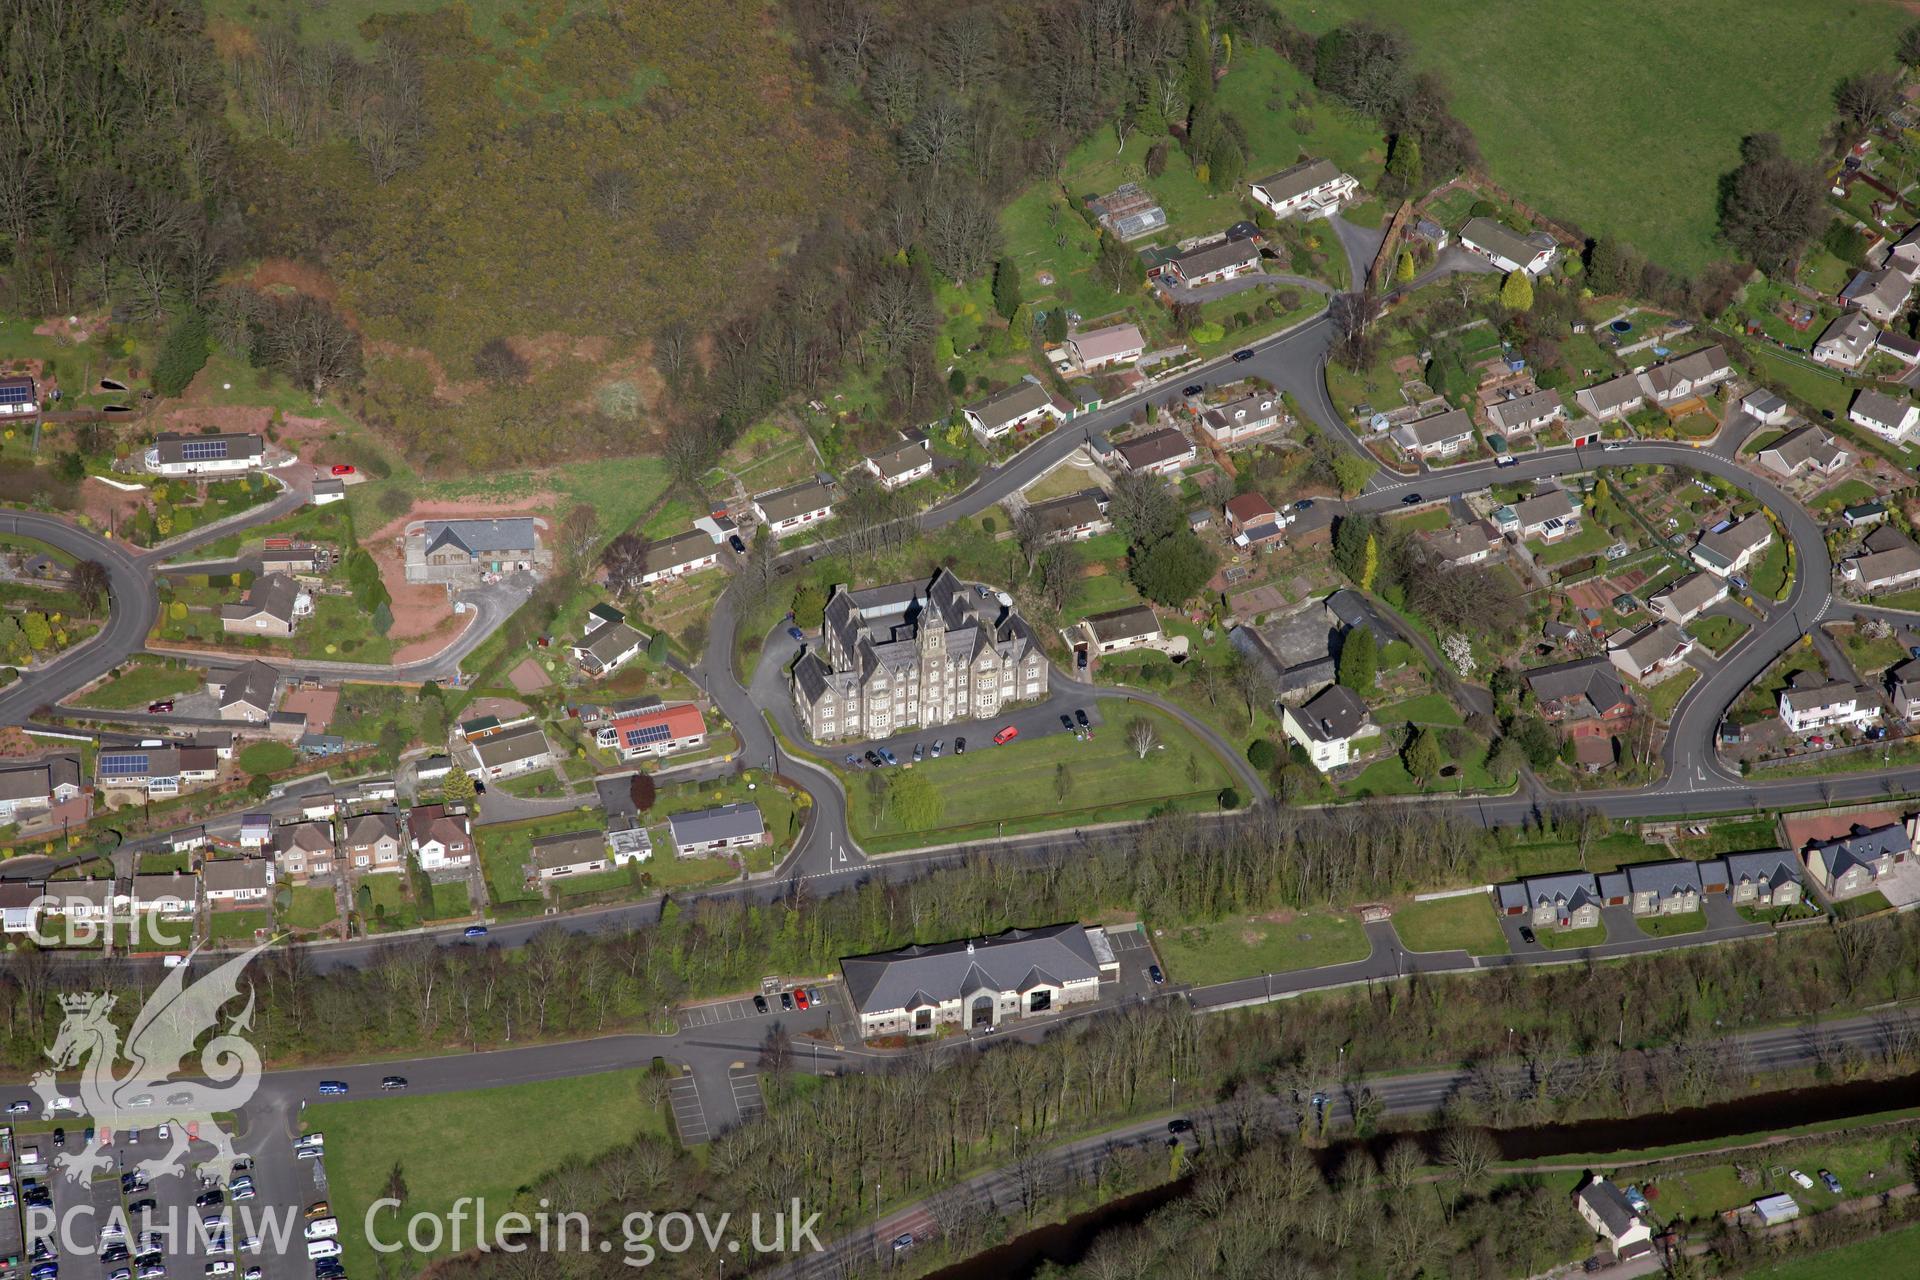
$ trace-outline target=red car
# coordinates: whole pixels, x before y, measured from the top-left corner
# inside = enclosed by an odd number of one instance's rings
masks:
[[[174,708],[174,702],[172,698],[153,701],[147,707],[149,713],[160,713],[171,712]]]
[[[808,992],[804,989],[796,989],[795,994],[796,1002],[798,1009],[805,1010],[809,1008],[811,1003],[811,999]]]
[[[1018,728],[1010,725],[1003,728],[994,735],[993,741],[997,744],[1003,744],[1018,736]]]
[[[334,476],[344,476],[354,474],[355,470],[355,466],[348,464],[334,464],[331,468],[331,474]]]

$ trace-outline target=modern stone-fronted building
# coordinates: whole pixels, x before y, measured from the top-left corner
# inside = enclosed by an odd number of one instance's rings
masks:
[[[1050,670],[1037,637],[1013,608],[992,596],[980,596],[944,567],[927,583],[909,582],[856,590],[837,585],[825,609],[822,646],[808,651],[795,665],[791,678],[792,699],[802,728],[814,740],[885,737],[899,731],[993,717],[1007,705],[1047,697]]]
[[[932,1035],[947,1027],[969,1029],[995,1026],[1005,1019],[1031,1016],[1098,999],[1102,971],[1118,976],[1105,935],[1078,924],[1059,924],[1036,929],[1013,929],[991,938],[910,946],[896,951],[843,959],[842,970],[865,1037],[889,1035]]]

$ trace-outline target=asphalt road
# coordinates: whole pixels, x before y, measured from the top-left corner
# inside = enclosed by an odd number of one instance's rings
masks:
[[[46,667],[27,674],[0,694],[0,724],[20,724],[30,719],[37,708],[59,702],[113,668],[141,647],[157,613],[158,593],[149,568],[121,542],[100,537],[62,519],[18,511],[4,516],[4,531],[37,539],[75,557],[99,561],[108,571],[111,601],[107,623],[90,639],[66,652]]]

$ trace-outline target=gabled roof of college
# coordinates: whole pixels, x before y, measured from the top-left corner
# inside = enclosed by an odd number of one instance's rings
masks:
[[[764,513],[769,522],[778,523],[798,516],[830,508],[833,500],[827,489],[816,480],[810,479],[797,484],[756,496],[753,501]]]
[[[539,869],[551,869],[604,860],[608,855],[604,832],[597,830],[584,830],[537,838],[530,843],[529,861]]]
[[[1184,276],[1202,275],[1251,262],[1257,265],[1260,259],[1260,249],[1253,241],[1229,239],[1199,248],[1172,258],[1169,263],[1178,267]]]
[[[994,429],[1053,404],[1052,397],[1045,387],[1032,379],[1024,379],[966,406],[966,410],[980,419],[987,428]]]
[[[1461,239],[1498,254],[1508,260],[1524,265],[1552,243],[1550,236],[1543,243],[1520,233],[1494,219],[1486,217],[1473,217],[1462,228]]]
[[[223,619],[241,620],[263,612],[278,621],[289,625],[293,622],[295,601],[299,593],[297,584],[284,573],[275,572],[264,574],[253,582],[240,603],[221,605],[221,615]]]
[[[1506,431],[1515,427],[1529,424],[1544,414],[1565,409],[1559,390],[1545,389],[1494,403],[1487,410],[1490,422],[1499,430]]]
[[[472,519],[427,522],[424,532],[427,541],[426,552],[430,554],[444,546],[453,546],[475,557],[498,553],[514,553],[538,548],[537,522],[531,517],[516,518]]]
[[[1346,741],[1368,723],[1368,707],[1351,689],[1335,684],[1320,692],[1293,713],[1308,736],[1322,742]]]
[[[654,541],[646,548],[644,562],[646,572],[663,572],[716,555],[716,548],[711,538],[703,532],[694,529],[667,539]]]
[[[737,802],[708,809],[674,814],[669,817],[670,832],[676,845],[703,843],[765,833],[764,821],[756,804],[749,802]]]
[[[1812,461],[1824,469],[1830,469],[1848,456],[1847,451],[1817,426],[1805,425],[1787,433],[1762,452],[1775,452],[1789,469],[1797,468],[1802,462]]]
[[[489,767],[495,767],[536,757],[551,750],[538,722],[505,729],[482,738],[473,740],[472,744],[480,761]]]
[[[210,859],[202,862],[200,872],[203,887],[210,892],[234,891],[269,887],[271,883],[270,863],[266,859],[256,857]]]
[[[1555,702],[1583,696],[1601,716],[1631,701],[1615,667],[1606,658],[1596,656],[1535,668],[1521,673],[1540,702]]]
[[[1282,203],[1338,180],[1342,175],[1341,168],[1329,159],[1318,158],[1302,161],[1266,178],[1261,179],[1250,185],[1263,192],[1272,203]]]
[[[235,458],[250,458],[264,454],[264,443],[261,436],[251,433],[230,433],[186,434],[169,432],[158,436],[155,446],[159,462],[163,464],[176,464],[194,461],[223,461]],[[225,451],[214,458],[186,457],[186,449],[189,444],[209,445],[225,444]]]
[[[273,667],[261,661],[251,661],[227,674],[219,701],[220,707],[249,706],[265,713],[271,711],[278,682],[278,671]]]
[[[981,992],[1025,992],[1042,986],[1061,987],[1071,983],[1099,980],[1099,966],[1084,925],[1069,923],[1033,929],[1014,929],[990,938],[908,946],[896,951],[843,959],[841,965],[855,1008],[863,1013],[936,1006]]]
[[[925,442],[916,440],[903,443],[887,451],[873,455],[869,459],[885,479],[894,479],[931,464],[931,454]]]
[[[1137,605],[1121,609],[1088,616],[1082,620],[1089,627],[1097,641],[1104,643],[1148,635],[1160,635],[1160,628],[1157,617],[1149,606]]]
[[[1195,451],[1192,442],[1176,428],[1166,427],[1116,445],[1117,450],[1130,466],[1135,468],[1156,465]]]

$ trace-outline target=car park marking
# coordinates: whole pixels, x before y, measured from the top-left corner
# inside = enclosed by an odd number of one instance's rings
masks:
[[[729,1077],[734,1104],[742,1124],[762,1118],[765,1113],[765,1104],[760,1085],[758,1073],[750,1069],[737,1067],[729,1069]]]
[[[694,1078],[684,1075],[674,1079],[669,1086],[669,1098],[682,1142],[688,1145],[704,1144],[710,1140],[711,1134]]]

